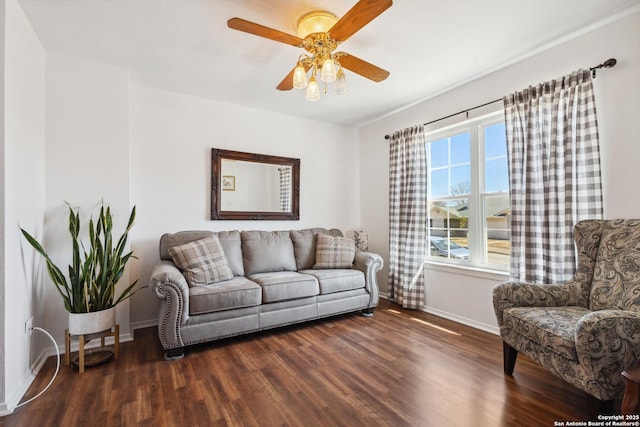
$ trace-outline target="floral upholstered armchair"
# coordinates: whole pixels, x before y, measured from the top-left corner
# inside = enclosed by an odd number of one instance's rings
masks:
[[[512,375],[518,352],[522,353],[557,376],[598,399],[600,408],[610,408],[613,400],[622,397],[624,386],[621,371],[631,366],[640,356],[640,220],[587,220],[579,222],[575,227],[574,235],[577,247],[578,263],[574,277],[564,284],[542,285],[508,282],[497,285],[493,291],[493,303],[503,343],[505,373]]]

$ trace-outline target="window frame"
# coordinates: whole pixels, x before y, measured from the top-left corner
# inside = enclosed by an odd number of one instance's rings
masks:
[[[454,267],[477,269],[499,272],[509,272],[509,265],[490,263],[486,257],[487,240],[486,215],[486,204],[482,204],[485,197],[505,194],[509,197],[509,190],[501,192],[485,192],[485,146],[484,133],[486,128],[506,121],[502,110],[438,128],[425,131],[425,155],[427,151],[427,144],[443,138],[450,137],[468,131],[470,139],[470,173],[471,179],[470,194],[464,195],[430,198],[427,193],[427,206],[428,224],[430,219],[430,203],[434,200],[442,200],[460,198],[467,198],[470,210],[473,214],[468,217],[467,230],[467,237],[469,252],[469,259],[465,260],[441,257],[431,255],[429,244],[425,241],[425,262],[431,264],[442,264]],[[427,237],[431,234],[427,225]]]

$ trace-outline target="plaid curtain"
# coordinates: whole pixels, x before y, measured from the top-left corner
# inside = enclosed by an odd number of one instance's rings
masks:
[[[424,284],[421,276],[425,255],[426,234],[427,220],[426,189],[427,177],[424,126],[415,126],[395,133],[391,138],[390,149],[389,205],[390,213],[389,235],[390,249],[389,272],[389,297],[407,308],[422,308],[424,296]]]
[[[582,219],[600,219],[603,215],[599,146],[595,102],[591,76],[589,70],[579,70],[568,75],[504,97],[510,181],[511,207],[511,280],[538,283],[559,283],[570,279],[575,269],[575,253],[572,233],[574,225]]]
[[[289,167],[278,168],[280,176],[280,208],[281,212],[291,212],[291,168]]]

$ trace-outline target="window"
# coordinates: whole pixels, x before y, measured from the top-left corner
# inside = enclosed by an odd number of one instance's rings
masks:
[[[427,133],[427,141],[425,145],[427,162],[427,201],[428,205],[427,254],[429,259],[480,267],[506,270],[509,265],[510,239],[510,213],[508,167],[504,119],[501,113],[474,120],[436,131]]]

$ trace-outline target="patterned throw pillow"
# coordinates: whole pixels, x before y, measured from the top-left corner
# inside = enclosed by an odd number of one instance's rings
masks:
[[[183,273],[189,285],[194,286],[204,285],[226,280],[232,279],[233,275],[219,240],[216,236],[212,236],[199,240],[193,242],[170,248],[169,252],[175,264]]]
[[[313,268],[318,269],[352,268],[355,255],[355,242],[351,238],[331,236],[321,234],[316,234],[316,262]]]

